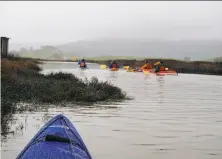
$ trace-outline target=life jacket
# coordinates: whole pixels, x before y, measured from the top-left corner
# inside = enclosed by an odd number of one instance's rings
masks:
[[[80,67],[84,67],[85,66],[85,62],[81,62],[80,65]]]
[[[151,65],[149,64],[145,64],[139,69],[144,70],[144,69],[147,70],[152,69]]]
[[[148,69],[152,69],[151,65],[149,64],[145,64],[145,67],[143,68]]]
[[[113,63],[111,66],[111,68],[117,68],[117,64]]]
[[[165,67],[164,66],[160,66],[159,72],[160,71],[165,71]]]

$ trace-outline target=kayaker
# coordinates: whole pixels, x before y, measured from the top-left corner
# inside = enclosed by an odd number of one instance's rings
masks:
[[[113,60],[113,62],[112,60],[109,66],[109,69],[119,69],[119,67],[116,62],[116,61]]]
[[[139,69],[144,70],[148,70],[152,69],[152,67],[147,60],[146,62],[145,60],[145,64]]]
[[[78,62],[79,67],[82,68],[86,69],[87,67],[87,65],[85,59],[82,59],[82,60]]]
[[[160,60],[160,63],[157,67],[155,71],[156,73],[161,71],[165,71],[165,67],[162,60],[161,62]]]

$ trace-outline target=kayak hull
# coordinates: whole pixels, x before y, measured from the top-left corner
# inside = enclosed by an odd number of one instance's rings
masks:
[[[18,156],[17,159],[31,159],[29,158],[36,159],[47,159],[51,158],[55,159],[57,158],[72,159],[74,158],[79,159],[92,159],[92,158],[87,148],[79,134],[75,128],[72,124],[65,116],[61,115],[57,115],[45,124],[31,140],[28,144],[21,152]],[[47,139],[51,136],[53,136],[57,138],[55,139]],[[61,138],[64,140],[57,140]]]
[[[151,69],[144,69],[140,71],[145,72],[143,71],[148,72],[152,71],[152,69]]]
[[[177,75],[179,74],[175,71],[171,70],[167,70],[165,71],[161,71],[156,73],[156,72],[153,71],[150,73],[162,76],[169,75]]]
[[[116,68],[111,68],[110,71],[118,71],[118,69]]]
[[[128,69],[130,70],[127,70],[127,72],[134,72],[136,71],[132,69]]]
[[[135,70],[132,72],[141,72],[149,74],[147,73],[149,73],[162,76],[167,75],[178,75],[178,73],[176,71],[172,70],[161,71],[156,73],[155,70],[151,69],[148,70],[146,69],[142,70]],[[132,71],[128,71],[126,72],[130,72]]]

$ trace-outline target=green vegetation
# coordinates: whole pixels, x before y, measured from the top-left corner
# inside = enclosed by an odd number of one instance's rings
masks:
[[[59,72],[60,73],[53,73],[46,75],[41,74],[38,72],[42,69],[37,65],[38,62],[31,59],[25,59],[11,56],[7,59],[1,58],[1,82],[2,86],[1,91],[1,112],[2,126],[5,126],[8,120],[5,116],[10,116],[16,109],[16,104],[19,102],[42,103],[57,104],[55,103],[69,102],[74,103],[83,102],[87,102],[91,103],[105,101],[115,101],[119,100],[128,99],[125,93],[119,88],[107,82],[101,82],[96,78],[82,80],[71,74]]]
[[[166,61],[164,60],[168,60],[179,61],[184,62],[186,61],[172,58],[154,58],[144,57],[128,56],[99,56],[97,57],[89,57],[91,58],[84,57],[88,62],[99,63],[113,60],[117,60],[126,61],[126,62],[131,60],[142,61],[148,60],[148,61],[150,60],[156,62],[162,59],[162,60]]]
[[[219,63],[222,62],[222,57],[217,57],[215,58],[210,59],[207,61]]]

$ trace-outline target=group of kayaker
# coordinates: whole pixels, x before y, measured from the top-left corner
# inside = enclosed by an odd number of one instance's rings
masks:
[[[151,65],[148,61],[145,61],[145,64],[139,68],[136,68],[135,71],[148,71],[153,69]],[[155,70],[153,71],[156,72],[165,71],[166,69],[164,65],[162,60],[159,62],[158,63]],[[112,60],[108,67],[110,69],[117,70],[119,69],[119,65],[117,64],[115,60]],[[88,68],[86,63],[85,59],[82,59],[82,60],[78,62],[79,67],[85,69],[87,69]],[[154,65],[156,65],[155,63]]]
[[[79,67],[83,69],[87,69],[88,68],[86,63],[85,59],[83,59],[78,62]],[[116,62],[117,61],[112,60],[114,61],[111,61],[110,65],[109,63],[109,69],[114,69],[118,70],[119,68],[119,67]]]
[[[145,64],[138,69],[137,67],[136,71],[140,71],[147,70],[148,71],[152,69],[152,68],[151,64],[147,61],[145,61]],[[157,65],[157,66],[154,72],[156,72],[156,73],[160,71],[165,71],[166,68],[165,67],[162,60]],[[119,69],[119,67],[116,62],[117,61],[112,60],[110,64],[109,65],[109,69]]]
[[[147,61],[144,62],[146,63],[139,68],[137,68],[134,70],[138,72],[147,71],[152,71],[156,73],[161,71],[165,71],[166,69],[164,65],[162,60],[156,64],[155,62],[154,67],[156,66],[156,67],[154,70],[151,64]]]
[[[161,71],[165,71],[166,69],[164,65],[162,60],[156,64],[153,65],[157,67],[154,69],[154,73],[155,71],[156,73]],[[139,71],[148,71],[153,69],[151,65],[148,61],[145,61],[145,64],[141,67],[139,67],[141,68],[137,70]]]

